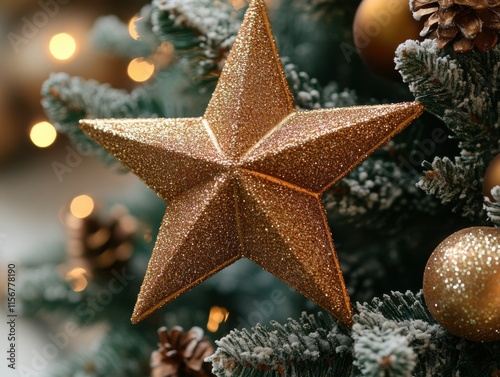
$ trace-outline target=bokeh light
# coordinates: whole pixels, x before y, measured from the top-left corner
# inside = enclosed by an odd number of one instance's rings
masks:
[[[79,195],[72,200],[70,204],[70,211],[72,215],[78,218],[85,218],[91,214],[94,209],[94,200],[90,196],[86,195]]]
[[[70,58],[75,54],[77,45],[75,39],[70,35],[66,33],[59,33],[51,38],[49,45],[49,49],[51,53],[56,59],[61,60],[66,60]]]
[[[139,39],[139,35],[136,28],[136,22],[142,18],[140,17],[136,15],[137,16],[132,17],[128,25],[128,30],[130,35],[133,39],[137,40]]]
[[[45,121],[34,124],[32,127],[29,135],[31,140],[34,145],[40,148],[44,148],[48,147],[54,143],[57,137],[57,131],[53,125]]]
[[[247,3],[243,0],[229,0],[229,3],[237,10],[238,10],[244,7]]]
[[[154,65],[147,61],[142,58],[136,58],[129,63],[127,73],[131,79],[137,82],[142,82],[146,81],[151,78],[154,73],[155,69]]]
[[[228,310],[226,308],[217,306],[213,306],[210,310],[209,317],[207,325],[207,330],[211,332],[216,332],[218,329],[220,324],[228,320],[229,314]]]
[[[66,280],[70,285],[73,291],[77,292],[81,292],[87,287],[88,283],[88,277],[87,279],[88,272],[84,268],[78,267],[69,271],[66,275]]]

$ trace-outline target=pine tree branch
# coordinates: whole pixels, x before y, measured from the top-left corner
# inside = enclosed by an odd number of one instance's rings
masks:
[[[422,42],[408,41],[398,47],[396,61],[396,66],[418,100],[424,104],[427,110],[441,118],[459,142],[460,155],[455,157],[454,164],[449,158],[435,159],[430,165],[427,161],[424,165],[429,170],[418,185],[428,193],[437,196],[444,204],[454,202],[454,211],[459,211],[465,216],[478,219],[482,214],[482,197],[480,184],[486,163],[500,151],[500,125],[499,110],[500,98],[497,89],[500,83],[500,45],[487,52],[481,53],[474,51],[469,54],[457,54],[446,50],[440,51],[433,40],[426,40]]]
[[[459,54],[439,50],[434,40],[426,40],[422,42],[408,41],[400,45],[396,53],[396,69],[400,70],[404,81],[409,84],[410,89],[418,100],[424,104],[427,110],[442,119],[459,140],[463,155],[472,155],[490,157],[498,153],[500,149],[499,97],[497,89],[500,82],[500,46],[481,54],[475,51],[468,54]]]
[[[422,293],[414,294],[408,291],[404,294],[397,292],[392,292],[390,296],[385,294],[382,298],[376,298],[370,303],[358,304],[353,328],[354,350],[354,363],[361,371],[363,376],[382,376],[387,375],[400,377],[449,375],[443,372],[449,370],[450,366],[443,361],[449,361],[455,344],[455,338],[448,334],[443,328],[436,324],[425,305]]]
[[[396,377],[404,377],[411,376],[416,364],[416,355],[408,344],[408,340],[405,336],[400,334],[400,329],[393,326],[390,322],[386,322],[380,327],[354,329],[353,337],[355,341],[354,352],[356,359],[354,365],[361,371],[362,375],[369,376],[381,376],[388,375]]]
[[[475,217],[482,212],[482,194],[481,183],[485,168],[483,162],[477,158],[468,158],[456,157],[454,162],[447,157],[441,158],[436,157],[431,164],[425,162],[424,167],[428,169],[422,179],[418,182],[418,186],[427,193],[435,196],[441,200],[442,204],[456,203],[453,208],[454,211],[460,211],[464,216]]]
[[[357,304],[357,310],[359,314],[355,318],[356,321],[365,325],[375,325],[383,322],[387,320],[398,322],[409,320],[419,320],[433,324],[435,324],[435,321],[428,310],[424,301],[422,292],[414,293],[408,291],[404,293],[398,292],[391,292],[391,295],[383,295],[382,298],[375,298],[369,303]]]
[[[425,306],[421,292],[418,294],[393,292],[391,296],[387,295],[380,299],[374,299],[372,303],[358,304],[352,334],[352,338],[332,321],[326,321],[321,313],[316,316],[303,314],[299,322],[291,319],[284,326],[273,321],[271,330],[259,324],[251,330],[234,330],[227,336],[216,342],[219,348],[209,359],[214,365],[213,372],[219,376],[348,376],[428,376],[447,375],[439,372],[450,370],[450,355],[456,344],[456,339],[435,323]],[[355,368],[351,369],[351,361]]]
[[[399,224],[404,224],[405,219],[411,218],[416,212],[431,213],[435,210],[433,199],[422,194],[415,186],[417,179],[418,172],[404,166],[402,162],[390,157],[391,150],[396,151],[395,144],[391,142],[388,147],[377,152],[360,165],[338,184],[326,193],[323,200],[329,216],[344,224],[348,224],[357,228],[381,229],[391,223],[394,228],[393,220],[394,214],[398,214]]]
[[[470,376],[488,376],[500,365],[500,342],[480,343],[466,341],[452,335],[435,322],[425,304],[422,292],[416,294],[393,292],[380,298],[375,298],[371,303],[357,304],[352,334],[344,332],[332,321],[327,321],[320,312],[317,316],[303,314],[299,322],[291,319],[283,326],[273,321],[272,330],[259,324],[250,330],[233,330],[230,334],[216,342],[218,346],[217,352],[206,360],[213,362],[213,372],[218,376],[249,376],[253,377],[276,376],[321,376],[350,377],[383,376],[406,377],[451,376],[465,375]]]
[[[84,133],[79,126],[79,120],[86,118],[132,118],[149,117],[160,115],[162,111],[160,106],[155,101],[148,90],[140,88],[133,91],[129,94],[122,90],[113,89],[108,84],[100,84],[93,80],[86,81],[78,77],[71,77],[64,73],[57,73],[51,75],[44,83],[42,87],[42,105],[46,114],[59,130],[69,136],[80,151],[85,151],[85,154],[97,156],[108,162],[115,160]]]
[[[444,57],[433,40],[426,40],[420,43],[416,41],[408,40],[397,48],[395,61],[396,65],[396,69],[400,71],[404,82],[408,84],[411,91],[414,95],[416,99],[425,105],[426,110],[441,118],[443,117],[446,110],[453,108],[453,98],[458,97],[462,97],[467,93],[466,88],[466,84],[462,79],[464,75],[463,69],[455,63],[456,61]]]
[[[151,18],[154,32],[160,40],[172,43],[181,61],[185,63],[189,70],[189,75],[193,80],[201,85],[212,84],[216,81],[234,41],[241,21],[237,17],[236,13],[231,6],[221,1],[215,2],[208,0],[175,0],[171,1],[159,0],[154,0]]]
[[[494,200],[494,201],[487,197],[484,198],[484,207],[483,207],[486,211],[489,219],[493,223],[496,228],[500,228],[500,186],[496,186],[491,190],[491,194]]]
[[[272,321],[272,330],[259,324],[250,332],[245,329],[241,330],[234,330],[228,335],[216,342],[219,348],[208,360],[213,363],[213,372],[219,376],[296,376],[313,377],[330,375],[341,376],[348,376],[350,372],[351,357],[350,353],[351,341],[348,335],[344,332],[334,323],[328,320],[320,313],[316,316],[303,313],[300,321],[290,320],[284,325]]]

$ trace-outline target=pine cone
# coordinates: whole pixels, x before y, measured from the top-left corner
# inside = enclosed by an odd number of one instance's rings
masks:
[[[130,215],[124,206],[116,206],[111,209],[107,218],[102,219],[98,210],[94,209],[91,214],[83,218],[78,218],[68,213],[66,219],[66,223],[68,231],[68,241],[67,245],[68,259],[63,268],[63,273],[67,274],[67,279],[71,281],[71,274],[67,273],[78,268],[85,270],[87,277],[93,277],[108,278],[113,270],[121,271],[125,266],[132,253],[133,247],[133,237],[137,229],[137,220]]]
[[[471,51],[474,47],[480,51],[486,51],[492,49],[497,43],[500,30],[500,0],[410,0],[410,8],[416,20],[425,20],[424,27],[419,35],[436,39],[440,50],[451,43],[455,52],[463,53]]]
[[[175,326],[168,332],[166,327],[161,327],[158,331],[160,340],[159,345],[159,349],[153,352],[150,359],[151,373],[151,377],[205,377],[214,376],[211,372],[211,364],[203,360],[215,352],[214,348],[209,340],[205,337],[202,329],[198,327],[191,328],[188,332],[183,332],[183,327]]]

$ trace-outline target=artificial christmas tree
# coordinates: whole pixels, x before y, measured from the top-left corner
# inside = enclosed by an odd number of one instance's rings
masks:
[[[226,215],[205,218],[196,225],[213,228],[234,219],[238,225],[212,239],[210,232],[190,234],[195,227],[186,223],[171,224],[178,232],[160,234],[162,244],[175,243],[191,247],[190,253],[179,252],[176,268],[161,276],[153,272],[145,285],[155,284],[162,293],[169,292],[169,280],[183,289],[221,266],[219,248],[234,250],[248,242],[256,252],[250,255],[271,256],[269,268],[297,286],[301,271],[286,271],[287,262],[294,261],[294,266],[311,266],[319,261],[306,252],[317,240],[317,233],[308,232],[313,223],[295,195],[277,195],[271,189],[254,194],[263,187],[283,185],[278,192],[300,188],[325,207],[338,258],[353,307],[352,320],[332,318],[320,308],[252,264],[239,262],[210,278],[158,311],[146,310],[151,315],[135,326],[128,321],[141,284],[135,276],[143,276],[152,245],[139,236],[125,269],[112,271],[108,280],[93,280],[82,292],[75,292],[62,277],[51,273],[50,267],[33,268],[25,277],[20,295],[26,316],[50,310],[77,321],[82,327],[105,323],[107,330],[91,352],[64,361],[49,375],[138,376],[150,374],[149,358],[156,345],[156,329],[161,326],[210,327],[218,348],[207,360],[218,376],[492,376],[500,370],[500,343],[489,333],[498,331],[496,322],[479,325],[488,334],[472,341],[466,333],[449,332],[441,317],[434,318],[421,288],[426,264],[433,250],[454,232],[476,226],[490,228],[492,248],[480,247],[494,260],[498,252],[496,229],[500,219],[499,186],[489,189],[490,197],[482,195],[486,168],[500,151],[498,119],[498,73],[500,50],[497,45],[484,52],[473,50],[459,54],[431,39],[403,42],[395,53],[395,64],[406,84],[384,81],[367,70],[357,56],[346,53],[345,44],[352,43],[352,22],[346,25],[346,17],[353,18],[355,7],[342,1],[287,0],[271,5],[269,14],[283,65],[279,80],[265,79],[254,65],[279,57],[273,46],[270,56],[258,35],[248,34],[260,46],[253,50],[236,38],[246,8],[245,2],[156,0],[140,10],[136,28],[141,38],[134,40],[122,28],[111,38],[103,38],[119,23],[111,17],[98,22],[93,36],[104,48],[146,58],[171,43],[177,58],[155,68],[155,76],[129,93],[61,73],[50,76],[42,88],[44,110],[61,131],[112,166],[114,160],[79,129],[79,120],[120,160],[133,159],[135,163],[126,165],[134,172],[145,172],[153,166],[169,166],[169,175],[149,174],[148,184],[169,200],[180,194],[185,201],[167,200],[167,209],[181,217],[206,204],[207,195],[195,195],[223,168],[232,173],[242,169],[240,180],[273,178],[264,184],[230,185],[225,200],[216,201],[214,207]],[[392,116],[362,118],[365,110],[391,108],[387,103],[411,102],[416,99],[428,112],[378,150],[373,151],[380,128],[390,125]],[[371,130],[368,140],[357,130],[344,141],[328,139],[323,120],[306,124],[307,133],[287,126],[286,119],[314,114],[340,114],[350,105],[357,118],[342,116],[338,129],[354,129],[360,124]],[[165,207],[162,200],[144,195],[145,199],[129,204],[131,214],[147,213],[151,229],[159,228]],[[310,163],[293,154],[279,160],[281,147],[307,151],[302,143],[309,138],[327,140],[320,146],[325,156]],[[214,159],[200,158],[207,169],[187,169],[177,154],[165,155],[172,146],[198,158],[196,147],[220,145],[211,149]],[[499,309],[495,294],[499,276],[492,271],[488,290],[476,294],[495,315]],[[334,168],[340,171],[334,178],[344,178],[335,185],[316,185],[319,176]],[[264,164],[256,158],[244,160],[255,143],[271,156]],[[234,206],[260,216],[258,223],[234,216]],[[483,276],[471,262],[456,267],[466,276]],[[329,273],[312,272],[313,280],[330,284],[328,277],[337,269],[326,265]],[[231,112],[243,109],[242,114],[257,112],[257,117],[231,117]],[[328,163],[335,154],[356,156],[349,164],[340,158]],[[273,235],[273,244],[264,237],[244,237],[250,232]],[[231,73],[245,85],[225,79],[225,63]],[[308,284],[307,295],[316,301],[320,292]],[[421,105],[404,105],[414,111],[404,119],[414,119]],[[195,264],[185,269],[198,249],[204,251]],[[274,112],[286,108],[271,121],[261,108]],[[253,107],[240,98],[248,96],[263,105]],[[466,309],[459,292],[449,298]],[[228,53],[234,44],[240,50],[237,60]],[[282,231],[290,223],[297,224],[298,232]],[[459,314],[459,320],[473,326],[466,314]],[[452,247],[458,253],[462,252],[463,239]],[[124,148],[115,139],[137,144]],[[292,252],[298,244],[305,245],[299,254]],[[276,257],[276,245],[286,245]],[[263,73],[276,73],[269,64]],[[259,84],[248,92],[246,83]],[[263,5],[259,0],[250,4],[250,8]],[[278,96],[288,85],[290,94]],[[287,101],[273,102],[273,94]],[[272,143],[283,132],[282,143]],[[284,222],[273,222],[273,217],[284,217]],[[163,130],[165,139],[158,138],[158,129]],[[221,159],[222,151],[233,159]],[[257,57],[245,61],[246,53]],[[239,205],[228,206],[229,198]],[[263,28],[270,36],[269,23]]]

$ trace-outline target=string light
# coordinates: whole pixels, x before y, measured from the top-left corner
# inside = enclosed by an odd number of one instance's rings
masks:
[[[88,285],[88,281],[87,277],[88,273],[84,268],[78,267],[69,271],[66,275],[66,280],[70,285],[73,291],[80,292],[84,290]]]
[[[84,218],[90,215],[94,208],[94,200],[90,196],[86,195],[81,195],[76,197],[71,201],[70,206],[70,211],[73,216],[79,218]]]
[[[34,145],[40,148],[44,148],[48,147],[54,143],[56,139],[57,135],[57,131],[53,125],[45,121],[34,124],[31,128],[29,136],[31,140]]]
[[[131,79],[137,82],[142,82],[146,81],[151,78],[155,70],[154,65],[147,61],[142,58],[135,58],[129,63],[127,71],[128,74]]]
[[[206,327],[208,331],[212,332],[216,332],[218,329],[220,324],[227,321],[229,314],[228,310],[226,308],[217,306],[213,306],[210,310],[208,322]]]
[[[140,17],[136,15],[137,16],[132,17],[128,25],[128,30],[130,35],[133,39],[137,40],[139,39],[139,35],[137,31],[136,24],[136,22],[140,20],[142,18]]]
[[[238,10],[244,7],[244,6],[248,4],[243,0],[230,0],[230,3],[234,9]]]
[[[75,39],[70,35],[66,33],[59,33],[51,38],[49,45],[49,49],[54,58],[61,60],[66,60],[70,58],[75,54],[77,45]]]

